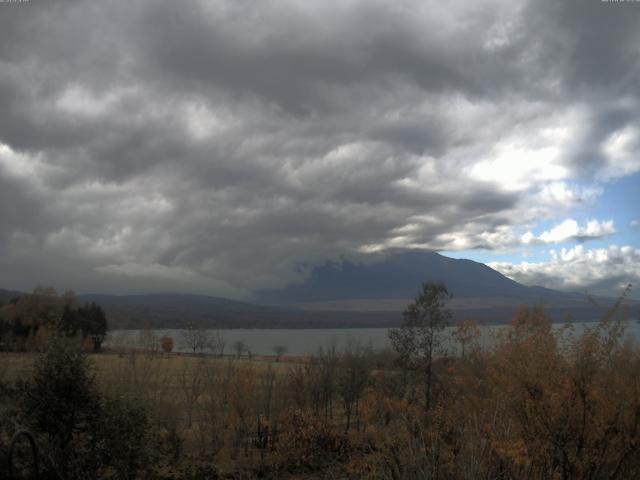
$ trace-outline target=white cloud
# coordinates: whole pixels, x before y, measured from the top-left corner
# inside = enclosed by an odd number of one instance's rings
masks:
[[[550,260],[543,262],[522,262],[518,264],[506,262],[495,262],[489,263],[490,267],[517,281],[526,285],[540,285],[550,288],[579,291],[587,289],[596,293],[601,293],[611,295],[619,294],[628,283],[640,286],[640,250],[631,246],[620,246],[612,245],[607,248],[593,249],[586,249],[581,244],[569,249],[564,248],[560,251],[550,250]]]
[[[599,176],[604,179],[626,176],[640,171],[640,156],[638,153],[640,146],[640,127],[631,125],[625,127],[610,134],[602,145],[602,150],[607,159],[607,164],[599,171]]]
[[[594,219],[587,221],[586,225],[581,226],[573,219],[567,219],[549,230],[545,231],[539,235],[536,235],[530,230],[520,236],[519,240],[523,244],[554,244],[575,241],[582,242],[584,241],[598,239],[615,234],[616,230],[613,220],[598,221]]]
[[[559,149],[555,146],[549,146],[534,148],[508,143],[498,143],[489,154],[490,158],[477,163],[471,168],[470,175],[484,181],[494,181],[506,189],[518,191],[534,183],[560,180],[569,177],[569,170],[562,164],[559,154]]]
[[[605,221],[589,220],[585,226],[580,226],[574,219],[567,219],[549,230],[544,232],[537,237],[525,234],[528,238],[524,243],[538,242],[547,244],[554,243],[560,243],[570,241],[584,241],[584,240],[601,238],[615,233],[614,221],[610,220]],[[525,240],[523,235],[523,241]]]
[[[603,192],[602,186],[583,186],[571,185],[565,182],[544,183],[536,195],[535,203],[547,205],[556,208],[563,205],[567,208],[571,208],[580,205],[593,203]]]

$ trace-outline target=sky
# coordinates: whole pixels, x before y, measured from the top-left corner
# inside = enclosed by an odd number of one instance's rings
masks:
[[[37,283],[80,292],[129,293],[168,291],[246,298],[257,290],[302,282],[314,266],[342,259],[368,263],[398,249],[431,249],[453,257],[479,260],[523,284],[615,295],[628,283],[639,285],[632,296],[640,296],[640,3],[593,0],[494,0],[437,2],[426,0],[308,0],[214,1],[116,0],[107,2],[34,0],[0,3],[0,288],[31,290]]]

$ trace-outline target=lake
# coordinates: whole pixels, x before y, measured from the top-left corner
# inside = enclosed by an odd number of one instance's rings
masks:
[[[227,329],[215,330],[223,335],[226,345],[224,354],[232,354],[234,342],[242,341],[254,355],[273,355],[273,346],[284,345],[290,355],[307,355],[317,352],[318,348],[334,345],[340,350],[353,340],[365,345],[369,345],[376,349],[382,349],[390,347],[387,328],[346,328],[344,329]],[[156,342],[164,335],[174,338],[174,352],[190,352],[184,340],[184,330],[176,329],[153,330],[116,330],[111,332],[105,346],[138,346],[151,339]],[[480,342],[483,347],[488,347],[493,343],[496,333],[506,327],[502,325],[480,326],[481,334]],[[627,320],[626,336],[632,339],[636,342],[640,341],[640,324],[635,320]],[[457,345],[452,340],[453,327],[448,327],[444,333],[448,349],[452,352],[457,351]],[[595,326],[597,322],[575,323],[575,334],[580,334],[585,328]],[[559,330],[564,324],[554,324],[553,328]]]

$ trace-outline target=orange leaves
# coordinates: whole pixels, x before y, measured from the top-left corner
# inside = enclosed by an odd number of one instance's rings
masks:
[[[301,471],[318,470],[336,462],[342,462],[348,458],[350,451],[350,445],[347,436],[338,432],[330,423],[321,420],[312,414],[298,409],[286,410],[281,417],[279,423],[282,427],[275,445],[275,452],[280,469],[291,471]]]
[[[161,338],[160,343],[162,349],[164,353],[168,354],[172,352],[174,345],[174,341],[172,337],[166,335]]]
[[[386,426],[401,415],[406,414],[411,407],[406,400],[393,397],[389,397],[378,391],[372,390],[367,393],[362,401],[361,412],[363,423],[367,424],[371,423],[380,426]]]

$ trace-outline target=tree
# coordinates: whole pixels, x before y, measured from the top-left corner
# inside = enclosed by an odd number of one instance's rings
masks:
[[[448,324],[452,313],[445,307],[452,296],[445,285],[440,282],[428,282],[423,284],[422,290],[413,303],[409,305],[403,314],[404,319],[400,328],[389,330],[389,337],[393,347],[399,356],[398,361],[404,371],[414,371],[422,377],[424,392],[425,410],[429,411],[431,407],[433,379],[433,360],[435,355],[443,352],[443,332]]]
[[[308,363],[304,367],[305,372],[307,379],[307,389],[311,405],[316,415],[323,415],[325,420],[333,417],[333,402],[336,391],[338,377],[337,372],[339,360],[336,350],[336,346],[333,343],[325,348],[319,347],[316,355],[311,356]]]
[[[276,362],[280,361],[281,356],[287,353],[288,352],[288,348],[284,345],[275,345],[272,349],[272,350],[276,356]]]
[[[67,305],[64,309],[61,318],[59,322],[59,331],[68,337],[75,337],[80,330],[80,322],[78,313],[78,309],[74,309]]]
[[[187,423],[187,428],[191,428],[193,418],[194,408],[204,391],[204,379],[205,367],[204,358],[199,358],[193,363],[187,360],[183,362],[180,370],[177,375],[178,383],[183,395],[185,402],[185,407]]]
[[[101,307],[94,303],[86,304],[80,308],[76,307],[71,293],[67,292],[61,299],[64,305],[59,321],[57,323],[58,328],[66,337],[74,337],[81,334],[81,339],[90,338],[92,342],[92,350],[99,350],[106,337],[107,331],[107,321],[106,316]]]
[[[100,350],[101,346],[105,339],[107,334],[107,321],[106,316],[101,307],[94,303],[85,306],[84,309],[85,314],[84,317],[84,321],[82,325],[83,335],[90,336],[93,341],[94,350]]]
[[[147,353],[152,354],[156,353],[161,345],[155,330],[151,329],[147,323],[139,332],[136,339],[137,347],[143,351]]]
[[[223,356],[226,343],[224,336],[220,331],[216,330],[216,331],[212,332],[208,339],[207,348],[209,348],[213,354],[221,357]]]
[[[86,356],[74,341],[58,336],[52,339],[47,350],[36,359],[32,378],[25,384],[20,405],[23,417],[34,431],[44,434],[45,448],[51,452],[50,459],[54,470],[60,478],[73,478],[72,470],[92,471],[95,455],[76,455],[77,451],[89,452],[96,446],[93,441],[96,427],[100,420],[101,403],[91,368]]]
[[[452,335],[456,341],[460,344],[461,350],[461,355],[464,359],[468,347],[475,348],[477,347],[477,342],[480,337],[481,332],[477,324],[474,320],[465,320],[460,323],[452,333]]]
[[[240,358],[245,351],[247,350],[247,346],[243,340],[237,340],[234,344],[233,346],[236,353],[237,358]]]
[[[341,367],[338,374],[338,390],[343,402],[346,419],[345,432],[350,429],[354,415],[356,419],[356,429],[359,429],[359,407],[360,401],[369,380],[370,367],[368,357],[371,351],[370,348],[364,347],[354,341],[350,341],[347,346],[341,359]]]
[[[94,415],[98,408],[98,400],[94,377],[86,357],[76,344],[57,336],[51,342],[48,349],[35,361],[33,379],[25,387],[22,404],[25,414],[38,430],[48,435],[58,445],[63,448],[70,442],[74,430],[88,418]]]
[[[174,344],[173,338],[165,335],[161,338],[160,342],[162,350],[168,355],[172,352]]]
[[[204,329],[192,323],[188,323],[182,331],[182,339],[183,345],[194,353],[202,353],[209,344],[209,337],[208,332]]]
[[[34,364],[32,377],[21,386],[19,407],[22,419],[44,441],[43,448],[48,454],[46,461],[55,474],[50,478],[103,478],[98,472],[110,472],[109,478],[132,479],[137,478],[137,472],[147,464],[148,422],[146,410],[119,397],[111,398],[101,394],[96,383],[92,367],[86,354],[78,347],[77,342],[60,335],[53,335],[45,352],[38,356]]]

